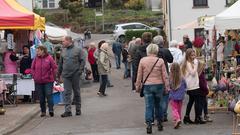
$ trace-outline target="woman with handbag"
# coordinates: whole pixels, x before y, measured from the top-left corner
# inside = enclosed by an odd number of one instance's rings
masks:
[[[154,106],[159,106],[158,110],[156,116],[158,123],[157,122],[158,130],[162,132],[163,128],[160,114],[161,110],[160,103],[163,93],[163,89],[165,84],[166,90],[169,90],[169,83],[168,76],[164,62],[162,58],[158,58],[157,55],[159,50],[158,45],[154,44],[151,44],[146,48],[147,56],[142,58],[140,61],[138,69],[136,85],[136,90],[137,92],[141,92],[141,88],[143,90],[145,101],[145,121],[147,125],[147,133],[150,134],[152,133],[152,126],[151,124],[153,121],[154,116],[152,112],[153,112]]]
[[[110,72],[111,67],[110,66],[110,59],[108,53],[108,45],[109,47],[108,43],[103,43],[100,49],[101,50],[99,55],[98,64],[98,70],[101,78],[99,91],[97,93],[100,97],[104,96],[108,96],[107,95],[105,92],[107,85],[108,79],[108,75]]]

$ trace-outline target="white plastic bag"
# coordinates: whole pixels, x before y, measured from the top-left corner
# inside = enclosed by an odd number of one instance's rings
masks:
[[[215,77],[213,77],[212,82],[212,87],[216,87],[218,85],[217,81]]]

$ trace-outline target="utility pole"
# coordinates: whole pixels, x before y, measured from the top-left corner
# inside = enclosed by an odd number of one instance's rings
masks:
[[[104,32],[105,31],[104,28],[104,0],[102,0],[102,31]]]

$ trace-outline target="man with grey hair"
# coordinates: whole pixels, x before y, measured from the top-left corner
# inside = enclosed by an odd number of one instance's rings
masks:
[[[82,50],[73,44],[72,38],[69,36],[65,36],[62,40],[63,49],[61,54],[59,63],[58,68],[58,76],[60,79],[60,75],[63,79],[64,87],[64,94],[63,92],[64,97],[65,111],[61,116],[62,117],[67,117],[72,116],[71,107],[72,99],[71,101],[72,95],[72,90],[74,95],[73,100],[74,98],[74,103],[76,106],[76,115],[81,115],[81,101],[80,86],[79,82],[80,80],[80,76],[83,71],[83,68],[85,63]]]
[[[153,43],[158,45],[159,46],[159,50],[158,57],[162,58],[163,59],[168,73],[169,73],[168,67],[168,63],[172,63],[173,61],[173,57],[170,51],[168,50],[170,49],[164,48],[163,49],[164,45],[164,41],[162,36],[160,35],[158,35],[153,38]]]
[[[128,51],[130,56],[131,68],[132,83],[132,90],[134,91],[136,89],[135,86],[136,76],[137,68],[133,63],[133,59],[136,53],[136,51],[141,44],[141,38],[136,38],[134,41],[134,45],[133,43],[130,47],[129,45]]]
[[[164,41],[162,36],[160,35],[158,35],[153,38],[153,43],[157,44],[159,46],[159,50],[158,57],[163,59],[164,61],[164,62],[166,69],[166,70],[169,75],[169,72],[168,63],[172,63],[173,61],[173,57],[171,53],[168,48],[163,48],[164,44]],[[167,116],[169,115],[167,114],[168,106],[169,95],[164,89],[164,93],[163,96],[161,100],[161,105],[160,103],[161,109],[160,116],[162,119],[162,121],[168,121]],[[158,109],[155,109],[155,115],[158,114]],[[158,108],[158,106],[155,106],[155,108]]]
[[[183,55],[182,57],[182,52],[178,47],[178,42],[176,40],[172,40],[169,45],[169,49],[171,53],[172,54],[174,59],[173,58],[173,62],[178,62],[176,63],[181,64],[183,57],[182,59]]]

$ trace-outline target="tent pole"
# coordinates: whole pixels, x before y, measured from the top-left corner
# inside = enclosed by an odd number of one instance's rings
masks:
[[[213,64],[212,62],[213,70],[213,76],[216,77],[217,73],[216,75],[217,69],[216,71],[217,67],[217,57],[216,42],[216,29],[214,25],[212,32],[212,45],[213,49],[212,47],[213,51]]]

